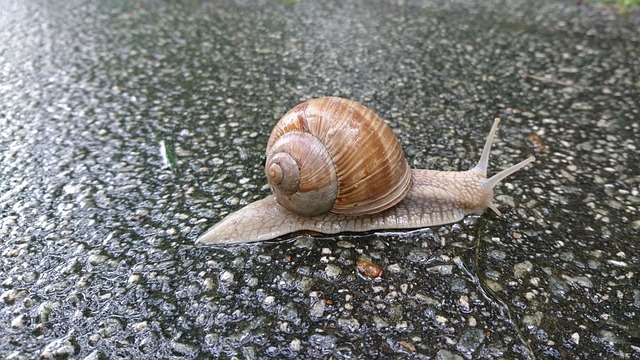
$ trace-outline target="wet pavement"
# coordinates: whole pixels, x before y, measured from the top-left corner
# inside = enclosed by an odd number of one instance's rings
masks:
[[[0,19],[0,357],[8,359],[51,358],[105,359],[118,358],[423,358],[452,359],[640,358],[640,143],[640,15],[570,2],[491,1],[487,2],[373,1],[234,1],[187,1],[73,1],[67,2],[3,1]],[[411,167],[461,171],[474,165],[494,116],[503,118],[490,160],[490,175],[532,154],[538,160],[495,189],[501,218],[490,212],[454,224],[409,232],[314,237],[300,236],[264,243],[226,247],[195,246],[197,237],[228,213],[269,194],[261,167],[270,128],[288,109],[303,100],[323,95],[343,96],[366,104],[388,121],[401,142]]]

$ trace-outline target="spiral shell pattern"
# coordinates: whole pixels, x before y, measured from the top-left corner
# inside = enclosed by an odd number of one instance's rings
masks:
[[[356,102],[338,97],[323,97],[306,101],[296,106],[281,118],[274,128],[267,145],[267,157],[265,172],[278,203],[294,213],[305,215],[315,215],[330,211],[337,214],[353,216],[377,213],[393,206],[402,200],[411,187],[411,172],[400,145],[391,129],[375,112]]]

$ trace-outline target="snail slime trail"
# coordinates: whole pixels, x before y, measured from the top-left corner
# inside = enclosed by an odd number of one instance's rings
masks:
[[[390,128],[375,112],[356,102],[338,97],[322,97],[303,102],[286,113],[275,126],[268,141],[265,171],[273,195],[252,203],[221,220],[197,239],[198,244],[235,244],[269,240],[298,231],[309,231],[330,234],[345,232],[367,232],[377,230],[414,229],[453,223],[471,214],[481,215],[489,208],[501,215],[493,201],[493,186],[536,159],[532,156],[488,178],[486,176],[490,150],[500,119],[495,119],[477,165],[470,170],[457,172],[420,169],[410,169],[400,145]]]

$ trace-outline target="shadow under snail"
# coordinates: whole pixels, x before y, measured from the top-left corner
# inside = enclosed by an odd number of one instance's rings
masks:
[[[422,228],[456,222],[471,214],[481,215],[488,208],[501,215],[496,206],[492,203],[494,185],[536,159],[532,156],[486,179],[490,149],[500,120],[496,118],[485,143],[479,162],[470,170],[457,172],[420,169],[410,169],[399,143],[391,129],[375,112],[356,102],[338,97],[322,97],[303,102],[286,113],[276,125],[268,141],[265,171],[273,194],[250,204],[226,217],[199,237],[198,244],[233,244],[268,240],[299,231],[309,231],[327,234],[381,230]]]

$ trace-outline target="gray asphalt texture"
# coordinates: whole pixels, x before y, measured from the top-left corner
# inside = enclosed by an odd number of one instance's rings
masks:
[[[3,1],[0,12],[0,359],[302,358],[543,359],[640,358],[640,16],[637,10],[621,14],[614,9],[568,1],[298,1],[59,1]],[[494,116],[503,118],[490,162],[490,174],[533,154],[539,160],[495,189],[501,218],[490,212],[451,225],[408,232],[319,237],[297,236],[266,243],[223,248],[194,246],[195,238],[225,215],[269,193],[263,176],[264,148],[272,125],[290,108],[305,99],[330,94],[357,100],[377,111],[397,133],[412,167],[458,171],[474,166]],[[364,258],[383,274],[371,280],[355,268]]]

